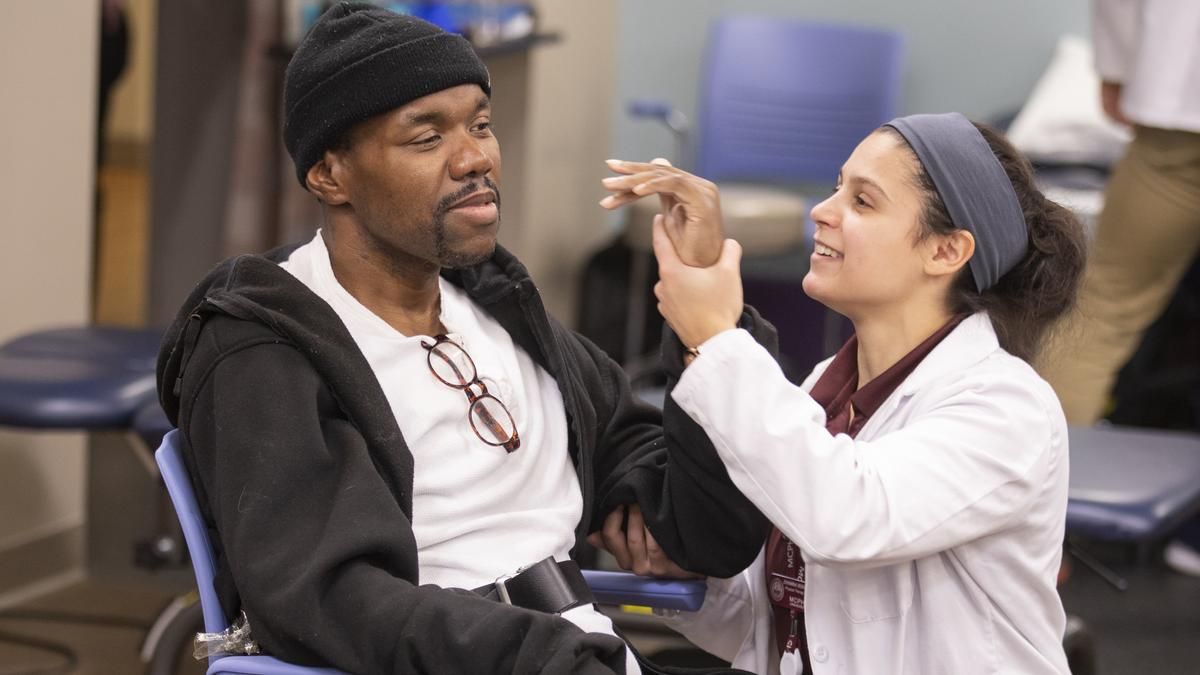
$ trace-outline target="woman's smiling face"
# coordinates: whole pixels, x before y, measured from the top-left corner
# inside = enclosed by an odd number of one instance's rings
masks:
[[[834,193],[812,209],[811,216],[816,226],[814,252],[802,286],[809,296],[851,319],[872,307],[903,303],[926,280],[917,229],[924,206],[923,195],[915,182],[916,158],[908,147],[894,135],[876,131],[861,142],[843,166]]]

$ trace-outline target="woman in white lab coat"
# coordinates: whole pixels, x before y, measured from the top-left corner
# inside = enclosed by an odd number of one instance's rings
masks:
[[[900,117],[867,137],[844,164],[834,193],[812,209],[816,246],[804,292],[852,320],[856,335],[834,358],[819,365],[799,388],[790,383],[767,351],[734,325],[742,308],[738,245],[727,240],[711,267],[693,267],[706,240],[720,241],[720,214],[712,184],[662,164],[615,163],[608,207],[658,193],[668,214],[655,221],[655,250],[660,264],[659,308],[681,343],[685,367],[669,396],[710,434],[733,481],[778,528],[751,567],[732,579],[711,579],[703,609],[674,619],[675,628],[704,648],[756,673],[825,673],[882,674],[1068,673],[1062,642],[1065,618],[1055,585],[1060,562],[1068,484],[1067,428],[1055,394],[1029,365],[1049,328],[1072,304],[1084,259],[1084,236],[1076,218],[1036,190],[1028,163],[998,134],[955,114]],[[641,540],[631,548],[614,516],[602,542],[624,561],[648,557]]]

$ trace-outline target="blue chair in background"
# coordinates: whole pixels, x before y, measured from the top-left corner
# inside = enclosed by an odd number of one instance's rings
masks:
[[[1096,426],[1069,428],[1070,467],[1069,492],[1066,518],[1067,550],[1071,555],[1119,591],[1127,590],[1129,582],[1085,550],[1079,540],[1113,542],[1134,545],[1142,562],[1146,559],[1150,544],[1167,536],[1182,523],[1200,514],[1200,434],[1130,427]],[[1097,671],[1097,655],[1089,632],[1081,617],[1069,616],[1064,642],[1072,672],[1077,675],[1091,675]]]
[[[696,173],[718,182],[746,182],[784,185],[807,184],[832,185],[842,164],[863,137],[896,115],[904,41],[896,32],[864,27],[765,17],[730,17],[715,23],[711,34],[699,115]]]
[[[807,270],[812,227],[806,224],[813,195],[827,195],[841,167],[861,139],[897,114],[904,49],[903,37],[893,31],[777,17],[733,16],[716,21],[711,28],[697,107],[699,120],[693,139],[684,115],[662,101],[638,100],[630,103],[629,112],[636,117],[656,119],[669,126],[677,141],[677,162],[695,173],[720,185],[727,235],[741,242],[746,256],[743,266],[747,300],[781,329],[781,351],[797,372],[804,372],[839,346],[847,333],[840,317],[829,317],[824,307],[804,296],[799,283]],[[644,306],[644,290],[649,278],[650,227],[658,200],[640,200],[631,210],[624,238],[635,252],[627,348],[640,344]]]
[[[1182,523],[1200,514],[1200,436],[1194,433],[1127,427],[1071,427],[1069,436],[1071,463],[1067,526],[1068,534],[1094,540],[1128,543],[1141,546],[1167,536]]]
[[[163,479],[179,519],[197,582],[205,632],[222,633],[230,623],[219,603],[214,586],[215,562],[207,528],[196,501],[178,441],[178,431],[172,429],[163,437],[162,444],[155,454]],[[705,581],[641,578],[629,573],[585,570],[584,575],[599,603],[629,605],[687,611],[698,610],[704,601],[706,586]],[[248,656],[211,656],[207,675],[340,675],[338,670],[295,666],[264,655]]]
[[[16,428],[99,431],[128,430],[133,417],[144,403],[155,398],[154,369],[162,332],[155,330],[102,327],[80,327],[38,331],[20,336],[0,346],[0,425]]]
[[[156,397],[155,367],[162,330],[89,326],[43,330],[22,335],[0,346],[0,426],[28,429],[97,432],[126,432],[133,451],[152,475],[158,473],[151,454],[161,437],[165,420]],[[135,560],[138,565],[154,570],[181,561],[172,533],[162,531],[135,544]],[[150,630],[142,647],[142,659],[149,667],[147,673],[173,672],[174,654],[159,653],[163,631]],[[155,627],[170,623],[161,616]]]

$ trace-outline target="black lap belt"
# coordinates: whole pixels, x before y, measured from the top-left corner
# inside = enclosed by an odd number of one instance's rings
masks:
[[[528,609],[554,614],[559,614],[575,607],[595,603],[594,598],[577,564],[572,561],[556,562],[551,556],[522,570],[513,576],[501,578],[494,583],[477,588],[472,591],[486,598]]]

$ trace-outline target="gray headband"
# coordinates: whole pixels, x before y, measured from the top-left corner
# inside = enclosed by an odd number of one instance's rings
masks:
[[[1024,258],[1028,244],[1028,232],[1021,206],[1008,175],[977,128],[965,117],[958,113],[912,115],[895,119],[885,125],[896,129],[907,141],[928,173],[947,209],[954,225],[972,233],[976,244],[969,266],[979,292],[988,289]]]

